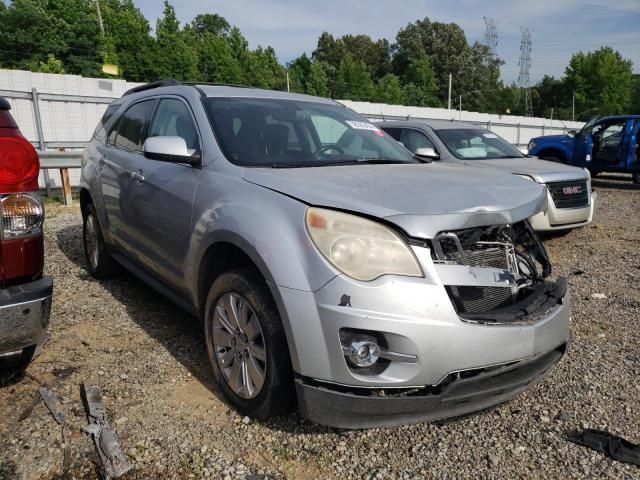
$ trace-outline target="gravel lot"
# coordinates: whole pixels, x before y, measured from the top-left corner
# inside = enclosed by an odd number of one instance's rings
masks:
[[[427,424],[378,430],[345,432],[316,426],[301,420],[297,413],[261,424],[232,412],[210,379],[209,368],[198,323],[145,285],[126,274],[110,282],[97,282],[83,268],[79,210],[53,206],[48,209],[46,259],[48,273],[54,275],[55,289],[50,342],[22,377],[0,374],[0,478],[59,478],[62,474],[62,432],[41,402],[23,423],[17,420],[40,386],[55,382],[71,427],[72,465],[69,478],[96,478],[98,471],[92,462],[93,447],[82,428],[87,424],[78,389],[81,382],[92,381],[101,385],[107,407],[124,449],[136,466],[128,478],[276,478],[299,479],[338,478],[534,478],[640,478],[640,467],[619,463],[565,440],[568,430],[599,427],[640,443],[640,278],[640,189],[633,188],[627,177],[605,176],[593,180],[600,196],[595,224],[545,241],[557,274],[568,276],[573,302],[572,342],[569,353],[542,384],[499,408],[440,426]],[[604,294],[607,298],[593,298],[592,294]]]

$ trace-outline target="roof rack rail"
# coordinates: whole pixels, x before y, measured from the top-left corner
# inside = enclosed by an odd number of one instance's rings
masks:
[[[205,86],[221,86],[232,87],[252,89],[259,88],[254,86],[239,84],[227,83],[213,82],[209,82],[189,81],[187,82],[182,82],[182,84],[192,86],[202,85]]]
[[[182,83],[174,79],[165,79],[149,83],[132,88],[126,91],[123,95],[124,96],[139,92],[161,87],[174,86],[181,85]]]

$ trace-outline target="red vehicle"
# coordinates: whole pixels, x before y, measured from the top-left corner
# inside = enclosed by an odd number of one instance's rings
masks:
[[[52,277],[43,276],[44,257],[43,232],[44,209],[38,191],[39,158],[33,146],[23,137],[9,111],[11,106],[5,99],[0,97],[0,216],[2,221],[0,232],[0,366],[19,363],[25,364],[30,361],[38,345],[43,342],[49,320],[52,294]]]

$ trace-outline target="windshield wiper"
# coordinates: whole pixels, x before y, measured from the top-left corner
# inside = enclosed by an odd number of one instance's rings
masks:
[[[410,164],[412,163],[403,160],[376,158],[363,158],[359,159],[338,160],[328,161],[311,162],[289,163],[274,163],[264,166],[269,166],[272,168],[297,168],[314,167],[337,166],[342,166],[364,164]]]

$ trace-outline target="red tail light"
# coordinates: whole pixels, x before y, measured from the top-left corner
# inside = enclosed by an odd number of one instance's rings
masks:
[[[37,153],[31,144],[23,136],[8,136],[6,137],[0,137],[0,193],[5,193],[27,191],[33,191],[38,189],[39,159]]]

